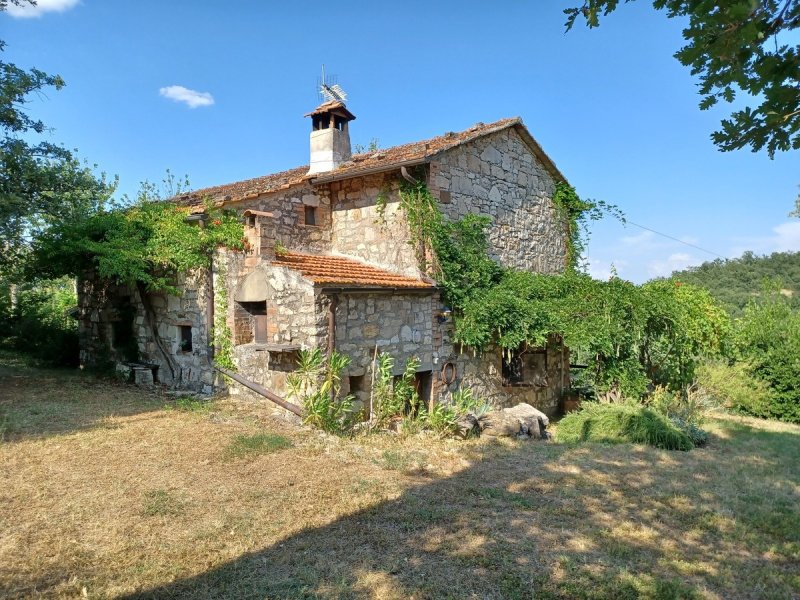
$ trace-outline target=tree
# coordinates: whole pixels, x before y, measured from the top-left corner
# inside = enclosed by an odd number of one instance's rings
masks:
[[[749,147],[755,152],[765,148],[772,158],[776,151],[800,150],[800,44],[791,44],[800,25],[800,0],[653,0],[653,8],[666,11],[668,18],[688,18],[688,25],[682,32],[687,43],[674,56],[700,78],[701,110],[709,109],[721,100],[731,103],[740,91],[747,95],[749,105],[722,120],[721,129],[712,133],[711,138],[721,151],[727,151]],[[584,0],[583,6],[566,9],[568,31],[581,17],[591,29],[599,25],[599,16],[609,14],[618,8],[620,0]]]
[[[32,117],[24,110],[30,96],[48,88],[61,89],[65,84],[61,76],[48,74],[35,68],[27,70],[0,59],[0,276],[13,277],[29,249],[31,239],[53,223],[70,217],[93,212],[109,198],[115,187],[115,182],[107,183],[104,177],[97,178],[91,169],[63,147],[46,141],[30,142],[31,138],[48,130],[43,122]],[[12,4],[35,3],[22,0],[11,0]],[[0,40],[0,52],[5,52],[5,43]],[[7,2],[0,1],[0,10],[5,10]]]

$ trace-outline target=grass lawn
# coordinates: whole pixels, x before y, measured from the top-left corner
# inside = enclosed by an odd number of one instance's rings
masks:
[[[35,370],[0,357],[0,597],[271,598],[800,598],[800,426],[718,415],[707,423],[712,435],[708,448],[672,453],[641,446],[568,445],[483,439],[465,442],[424,437],[398,438],[390,435],[343,440],[282,422],[264,405],[220,401],[209,405],[170,398],[68,372]]]

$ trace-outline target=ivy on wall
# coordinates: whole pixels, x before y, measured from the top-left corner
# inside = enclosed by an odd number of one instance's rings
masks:
[[[691,381],[698,356],[718,353],[730,329],[729,318],[704,289],[654,282],[640,286],[613,277],[610,281],[596,281],[581,270],[580,258],[586,243],[589,222],[608,214],[622,218],[617,208],[607,204],[582,200],[568,183],[557,183],[553,201],[556,217],[563,221],[568,251],[568,264],[563,275],[547,275],[501,267],[489,254],[487,228],[492,218],[472,214],[453,222],[445,217],[425,184],[423,172],[416,183],[400,181],[399,202],[408,222],[411,245],[416,249],[421,268],[437,280],[455,316],[455,341],[480,351],[494,343],[507,352],[524,346],[541,347],[555,336],[569,347],[580,351],[590,361],[589,382],[600,392],[614,390],[630,395],[641,395],[651,382],[679,388]]]
[[[214,346],[214,366],[236,372],[237,368],[233,358],[233,349],[232,332],[228,324],[227,318],[229,306],[227,274],[227,268],[219,261],[216,268],[217,282],[214,288],[214,321],[211,336]]]

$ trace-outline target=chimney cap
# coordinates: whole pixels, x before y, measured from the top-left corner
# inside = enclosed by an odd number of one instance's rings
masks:
[[[324,114],[333,113],[344,118],[349,121],[356,118],[346,107],[342,101],[326,101],[310,112],[305,114],[304,117],[316,116]]]

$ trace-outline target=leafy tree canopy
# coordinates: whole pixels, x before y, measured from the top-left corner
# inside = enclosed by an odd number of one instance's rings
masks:
[[[240,250],[245,246],[243,226],[239,215],[207,206],[204,223],[188,222],[186,210],[176,204],[152,198],[152,185],[145,183],[137,201],[126,209],[99,210],[94,214],[73,219],[66,219],[54,224],[34,242],[32,256],[27,269],[27,277],[50,279],[65,276],[78,276],[88,270],[95,270],[103,278],[134,286],[144,286],[147,290],[177,293],[174,284],[176,275],[209,265],[211,253],[220,245]]]
[[[93,212],[109,198],[115,187],[115,182],[107,182],[104,177],[97,178],[91,169],[63,147],[44,140],[30,141],[47,131],[46,125],[26,112],[31,96],[49,88],[60,90],[65,84],[61,76],[48,74],[35,68],[26,70],[0,58],[0,275],[15,277],[23,259],[27,255],[31,239],[51,225],[64,219]],[[0,52],[5,52],[5,43],[0,40]],[[0,10],[4,10],[8,3],[0,1]],[[12,0],[15,5],[24,2]]]
[[[797,37],[796,31],[800,26],[800,0],[653,0],[653,8],[666,12],[669,18],[688,18],[688,26],[682,31],[687,44],[676,52],[675,57],[700,78],[701,109],[708,109],[721,100],[731,103],[740,91],[747,95],[750,106],[735,111],[721,122],[721,129],[711,134],[712,140],[723,152],[748,147],[755,151],[765,148],[772,158],[776,151],[800,150],[800,44],[791,44]],[[618,8],[621,0],[584,0],[583,5],[566,9],[568,31],[578,19],[583,19],[590,28],[598,27],[600,15],[607,15]]]

